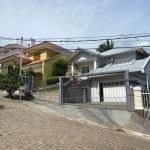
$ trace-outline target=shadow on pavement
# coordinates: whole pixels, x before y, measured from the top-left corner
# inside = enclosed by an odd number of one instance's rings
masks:
[[[4,109],[6,107],[4,105],[0,105],[0,109]]]
[[[14,95],[12,99],[13,101],[13,99],[16,100],[28,100],[26,101],[34,100],[34,97],[32,96],[26,96]],[[9,97],[5,96],[3,96],[7,98]]]

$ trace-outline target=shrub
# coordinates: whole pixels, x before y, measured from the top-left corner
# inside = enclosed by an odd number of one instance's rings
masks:
[[[50,76],[52,77],[48,77],[46,80],[46,84],[49,85],[55,84],[59,82],[59,77],[57,76]]]
[[[9,67],[9,69],[8,73],[4,74],[0,74],[0,90],[6,90],[8,94],[9,99],[10,98],[13,98],[13,94],[15,90],[16,91],[19,87],[19,86],[23,85],[22,81],[19,75],[19,67],[13,68],[14,67]]]
[[[33,68],[30,67],[25,70],[25,75],[28,76],[35,76],[35,72],[34,72]]]
[[[52,75],[55,76],[65,76],[66,73],[68,68],[68,61],[64,59],[58,59],[57,61],[53,63],[52,68]]]

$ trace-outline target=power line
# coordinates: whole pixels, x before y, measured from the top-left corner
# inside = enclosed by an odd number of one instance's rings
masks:
[[[45,40],[42,40],[36,39],[36,42],[41,42],[45,41],[52,42],[56,43],[54,42],[63,43],[75,43],[80,42],[78,43],[83,42],[94,42],[98,41],[113,40],[113,41],[116,40],[131,39],[143,38],[150,37],[150,34],[146,33],[148,34],[145,33],[143,34],[131,36],[124,36],[116,37],[110,38],[112,37],[106,38],[91,39],[87,39],[73,40],[48,40],[51,38],[47,38],[47,41],[45,37]],[[0,40],[13,40],[18,41],[21,39],[19,38],[14,38],[0,37]],[[24,39],[24,41],[30,41],[30,39]]]
[[[120,37],[108,38],[93,39],[89,39],[77,40],[47,40],[49,39],[45,40],[49,42],[53,42],[56,43],[54,42],[63,43],[75,43],[80,42],[78,43],[83,42],[93,42],[100,41],[113,40],[113,41],[116,40],[128,39],[143,38],[150,37],[150,34],[146,34],[148,35],[143,35],[129,36]],[[38,42],[43,42],[43,40],[37,40],[39,39],[35,40]],[[25,41],[31,41],[29,39],[25,39]]]
[[[105,38],[110,39],[111,38],[118,37],[133,36],[137,36],[146,35],[150,35],[150,33],[140,33],[136,34],[124,34],[112,35],[106,36],[108,35],[104,36],[105,35],[99,36],[91,36],[77,37],[69,37],[65,38],[61,37],[54,38],[56,37],[50,38],[38,38],[38,40],[47,40],[58,39],[56,40],[60,39],[58,40],[63,39],[69,39],[67,40],[72,39],[86,39],[101,38]]]
[[[137,45],[133,45],[135,46],[117,46],[112,49],[126,49],[139,48],[150,48],[150,45],[141,46]],[[84,47],[80,48],[81,47],[77,48],[64,48],[67,50],[73,51],[77,49],[91,50],[95,50],[99,47],[92,47],[82,48]],[[57,48],[58,51],[59,49],[60,51],[64,49],[61,48]],[[56,49],[52,49],[54,48],[51,49],[51,47],[49,50],[56,50]],[[37,49],[36,49],[32,48],[32,50],[39,50]],[[29,49],[30,49],[30,48],[26,48]]]

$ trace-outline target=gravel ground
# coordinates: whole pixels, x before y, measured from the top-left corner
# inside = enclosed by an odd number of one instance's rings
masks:
[[[18,103],[1,98],[0,101],[0,150],[60,150],[102,150],[142,150],[149,150],[150,146],[150,141],[146,139],[140,137],[132,136],[122,132],[117,132],[90,125],[85,124],[74,121],[71,121],[61,117],[55,116],[54,114],[46,113],[42,112],[38,109],[31,107]]]

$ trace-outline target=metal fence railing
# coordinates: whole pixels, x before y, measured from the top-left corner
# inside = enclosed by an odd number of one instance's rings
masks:
[[[146,90],[142,90],[142,94],[141,92],[142,96],[143,106],[145,109],[150,109],[150,93]]]

